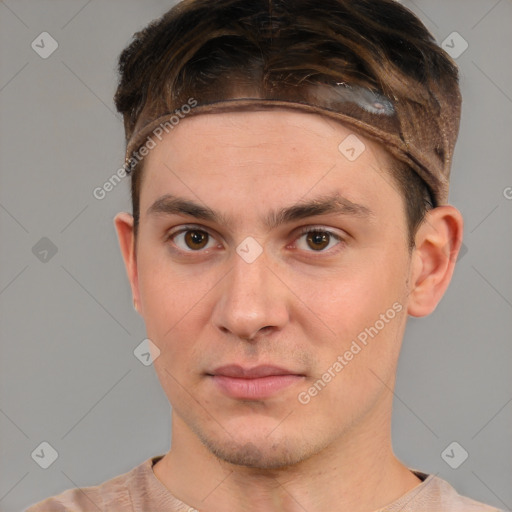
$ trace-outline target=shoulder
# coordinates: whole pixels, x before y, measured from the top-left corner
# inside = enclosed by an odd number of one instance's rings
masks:
[[[88,512],[92,511],[127,512],[133,512],[131,493],[129,489],[135,489],[139,492],[144,492],[144,484],[147,473],[151,468],[154,460],[160,457],[155,457],[147,460],[138,466],[127,472],[95,486],[69,489],[55,496],[50,497],[29,507],[25,512]]]
[[[386,512],[420,512],[502,512],[495,507],[481,503],[470,498],[461,495],[446,481],[434,475],[428,475],[415,471],[416,474],[424,477],[423,482],[403,496],[390,507],[385,508]]]
[[[433,477],[435,488],[439,496],[439,503],[448,511],[459,512],[500,512],[500,510],[495,507],[476,501],[468,497],[460,495],[449,483],[442,479],[437,477]]]

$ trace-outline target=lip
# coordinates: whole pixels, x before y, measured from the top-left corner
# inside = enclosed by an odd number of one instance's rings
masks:
[[[239,365],[227,365],[218,368],[208,375],[219,389],[225,394],[235,399],[255,400],[268,398],[276,394],[280,391],[294,384],[303,380],[305,376],[287,369],[270,365],[262,365],[250,368],[245,368]]]
[[[225,365],[217,368],[210,373],[215,376],[218,375],[229,377],[238,378],[252,379],[272,376],[293,375],[301,375],[292,370],[272,365],[260,365],[250,368],[235,364]]]

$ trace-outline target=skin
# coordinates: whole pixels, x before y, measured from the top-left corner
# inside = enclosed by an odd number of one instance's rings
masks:
[[[396,369],[407,316],[426,316],[434,310],[450,282],[462,236],[462,216],[453,206],[443,206],[430,211],[415,237],[416,247],[410,252],[403,201],[387,169],[391,159],[379,145],[358,135],[367,149],[352,163],[337,148],[351,132],[349,128],[314,114],[283,110],[210,114],[184,119],[146,158],[141,192],[139,232],[135,240],[131,214],[117,214],[115,224],[136,307],[146,323],[148,337],[161,350],[153,365],[173,409],[171,450],[153,468],[156,477],[179,499],[202,511],[319,511],[332,510],[371,511],[385,506],[421,483],[395,456],[391,444],[391,411]],[[271,397],[257,400],[239,400],[223,393],[207,374],[220,365],[235,363],[250,367],[271,363],[303,376]],[[336,194],[363,208],[310,216],[269,227],[263,222],[269,212]],[[321,378],[364,329],[374,325],[395,304],[402,308],[306,405],[296,398]],[[166,194],[193,201],[224,216],[221,223],[181,214],[147,213],[153,203]],[[263,253],[249,264],[235,250],[250,235],[263,249]],[[188,226],[210,233],[206,247],[198,249],[193,238],[172,234]],[[302,227],[322,229],[327,246],[300,233]],[[325,236],[325,229],[342,238]]]

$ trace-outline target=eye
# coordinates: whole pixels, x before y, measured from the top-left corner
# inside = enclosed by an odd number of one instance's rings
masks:
[[[168,237],[180,250],[190,252],[197,252],[215,247],[219,245],[216,241],[207,231],[197,228],[189,227],[170,234]]]
[[[301,232],[299,237],[296,242],[297,248],[310,252],[325,252],[343,241],[341,237],[331,231],[319,228],[306,228]]]

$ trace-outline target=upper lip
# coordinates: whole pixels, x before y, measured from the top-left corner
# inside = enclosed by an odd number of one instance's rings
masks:
[[[218,375],[236,378],[244,378],[248,379],[253,378],[258,378],[270,376],[287,375],[300,375],[302,374],[284,368],[271,365],[261,365],[249,368],[234,364],[232,365],[227,365],[219,367],[212,371],[209,375]]]

